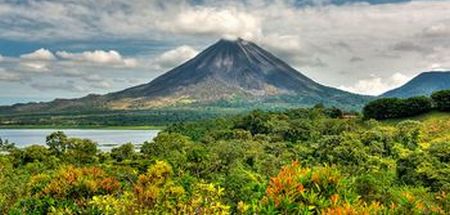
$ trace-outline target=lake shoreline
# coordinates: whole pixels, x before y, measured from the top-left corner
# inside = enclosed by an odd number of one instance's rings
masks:
[[[101,129],[40,129],[34,128],[36,129],[0,129],[0,139],[7,140],[11,143],[15,143],[16,147],[23,148],[33,145],[40,145],[45,146],[47,136],[56,131],[62,131],[66,136],[70,138],[88,139],[98,144],[98,148],[102,151],[108,151],[123,144],[130,143],[136,146],[140,146],[145,142],[153,140],[161,130],[145,130]]]
[[[54,130],[63,129],[78,129],[83,130],[85,129],[90,130],[88,129],[97,130],[162,130],[166,128],[166,126],[57,126],[35,125],[37,126],[29,125],[19,126],[13,125],[15,126],[0,126],[0,129],[50,129]]]

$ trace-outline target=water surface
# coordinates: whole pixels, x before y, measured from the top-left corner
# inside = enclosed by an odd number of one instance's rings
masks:
[[[131,142],[139,147],[143,142],[151,140],[158,134],[159,130],[110,130],[88,129],[59,129],[62,131],[69,137],[85,138],[90,139],[96,142],[101,150],[109,151],[112,147],[116,147],[122,144]],[[58,130],[54,129],[0,129],[0,138],[4,140],[6,139],[14,143],[19,147],[24,147],[35,144],[40,145],[45,145],[46,136]]]

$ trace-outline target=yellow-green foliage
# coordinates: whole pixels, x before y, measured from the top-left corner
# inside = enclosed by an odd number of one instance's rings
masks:
[[[89,203],[93,210],[103,214],[228,214],[230,207],[223,203],[221,199],[224,193],[222,188],[206,183],[194,183],[192,193],[187,193],[182,186],[178,185],[173,179],[172,167],[167,163],[163,161],[158,161],[151,166],[145,174],[140,175],[138,180],[134,184],[132,191],[128,191],[119,196],[108,195],[98,196],[94,196]]]
[[[120,189],[120,183],[114,178],[110,177],[101,169],[97,167],[85,167],[79,168],[72,166],[66,166],[68,167],[61,168],[55,175],[50,177],[45,175],[39,174],[31,178],[30,184],[34,193],[39,196],[50,196],[56,199],[63,199],[72,198],[78,200],[79,203],[83,203],[87,199],[95,195],[102,194],[112,194],[118,192]]]
[[[329,166],[314,168],[302,168],[298,162],[293,162],[292,164],[283,167],[278,175],[271,178],[265,196],[262,200],[262,207],[264,212],[275,212],[283,214],[292,214],[317,212],[334,205],[341,204],[342,196],[346,196],[346,193],[339,193],[349,189],[344,179],[337,169]]]

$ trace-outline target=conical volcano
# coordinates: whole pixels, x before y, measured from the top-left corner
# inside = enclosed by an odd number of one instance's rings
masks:
[[[247,108],[254,108],[253,104],[266,104],[272,105],[286,104],[290,107],[305,106],[320,103],[339,106],[352,106],[357,107],[367,101],[367,97],[346,92],[319,84],[299,72],[278,58],[254,43],[242,39],[232,40],[221,39],[190,60],[160,76],[148,83],[105,95],[93,95],[77,99],[58,99],[50,103],[24,104],[0,108],[9,112],[39,112],[99,110],[116,110],[147,109],[190,104],[207,105],[213,105],[218,102],[240,100],[239,104],[245,103]]]
[[[123,108],[140,108],[150,106],[158,106],[170,104],[198,102],[202,103],[229,99],[235,97],[250,99],[263,98],[278,95],[302,95],[310,97],[329,97],[347,93],[318,84],[294,69],[280,59],[253,43],[242,39],[232,40],[221,39],[217,42],[190,60],[155,79],[149,83],[106,95],[112,107]]]

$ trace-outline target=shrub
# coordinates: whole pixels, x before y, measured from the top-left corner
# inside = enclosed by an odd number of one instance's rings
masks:
[[[25,148],[22,159],[22,162],[23,164],[31,162],[40,161],[44,161],[48,158],[49,154],[50,154],[48,149],[44,146],[37,145],[33,145]]]
[[[396,125],[397,130],[397,134],[395,137],[396,140],[408,149],[413,150],[417,148],[419,144],[421,136],[421,132],[422,126],[421,122],[417,121],[410,120],[406,120],[401,122]]]
[[[182,214],[214,214],[221,215],[230,214],[230,206],[226,205],[222,200],[224,193],[224,189],[218,186],[212,185],[214,184],[204,183],[200,182],[195,184],[193,192],[188,202],[187,202],[181,206],[181,210],[176,211]]]
[[[345,200],[350,201],[355,198],[355,195],[349,192],[348,184],[345,179],[336,168],[327,166],[314,168],[302,168],[297,161],[291,164],[283,167],[278,175],[271,178],[264,198],[262,199],[260,212],[263,214],[295,214],[318,213],[322,210],[332,206],[342,204]]]
[[[439,191],[450,192],[450,173],[447,168],[450,164],[450,143],[446,142],[439,142],[437,143],[433,143],[427,150],[413,153],[410,155],[397,161],[397,175],[402,182],[409,185],[419,185],[431,188],[432,191]]]

